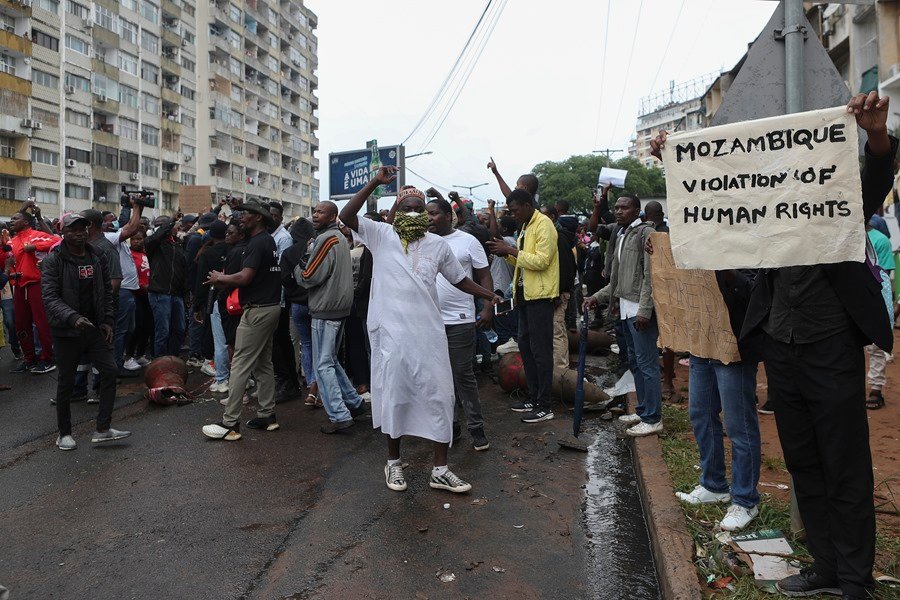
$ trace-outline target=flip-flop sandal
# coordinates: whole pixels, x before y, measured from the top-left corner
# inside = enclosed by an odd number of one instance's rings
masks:
[[[872,410],[882,409],[885,405],[885,401],[882,395],[869,395],[866,400],[865,405],[867,409]]]
[[[315,408],[322,408],[325,406],[324,405],[321,399],[317,398],[315,402]]]
[[[676,395],[676,391],[673,389],[663,389],[661,392],[661,396],[663,401],[671,401],[674,396]]]
[[[315,407],[317,402],[318,402],[318,398],[313,394],[308,394],[304,403],[306,406]]]

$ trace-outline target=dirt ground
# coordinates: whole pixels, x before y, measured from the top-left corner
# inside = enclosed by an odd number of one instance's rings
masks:
[[[895,512],[900,504],[900,352],[895,360],[887,364],[887,383],[883,391],[885,406],[881,409],[867,411],[868,416],[875,488],[875,505],[882,504],[881,509]],[[783,455],[774,416],[759,414],[762,460],[759,491],[786,502],[789,498],[789,491],[776,486],[790,484],[789,473],[784,469]],[[900,517],[880,511],[877,515],[878,534],[894,537],[900,536]],[[685,403],[687,396],[688,367],[677,362],[675,388]],[[760,406],[766,402],[768,395],[767,384],[764,367],[760,365],[757,381],[757,388]],[[879,564],[896,563],[898,556],[879,556]],[[900,330],[895,330],[895,347],[900,348]]]

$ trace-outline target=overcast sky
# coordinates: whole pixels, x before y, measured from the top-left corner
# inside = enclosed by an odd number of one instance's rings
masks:
[[[627,148],[634,131],[640,97],[668,89],[670,79],[681,82],[734,65],[774,12],[778,2],[763,0],[509,0],[470,77],[449,116],[428,147],[423,147],[436,122],[433,116],[406,144],[407,155],[427,149],[434,154],[408,160],[408,168],[445,188],[490,182],[473,193],[478,199],[499,198],[499,190],[485,165],[491,155],[509,184],[540,161],[557,160],[603,148]],[[400,143],[410,134],[453,64],[487,0],[423,1],[307,0],[306,5],[318,15],[319,151],[322,198],[328,198],[328,152],[363,148],[368,139],[377,139],[381,147]],[[430,184],[407,171],[407,182],[425,188]]]

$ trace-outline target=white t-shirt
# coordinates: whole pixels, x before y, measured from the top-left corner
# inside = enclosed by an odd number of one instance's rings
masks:
[[[620,298],[620,319],[625,320],[631,318],[637,317],[640,306],[639,303],[634,302],[624,298]],[[643,223],[639,217],[625,229],[620,232],[617,242],[617,255],[620,260],[621,258],[621,253],[626,232]]]
[[[105,232],[104,235],[109,242],[118,250],[121,268],[123,277],[120,285],[121,289],[130,290],[134,291],[139,289],[137,269],[131,251],[129,240],[120,241],[120,232]]]
[[[475,306],[474,297],[459,290],[448,282],[442,275],[438,275],[436,282],[442,316],[445,325],[455,325],[475,322]],[[467,277],[472,278],[474,269],[488,268],[487,257],[481,244],[473,235],[455,229],[452,233],[441,237],[450,247],[454,255],[462,267]]]

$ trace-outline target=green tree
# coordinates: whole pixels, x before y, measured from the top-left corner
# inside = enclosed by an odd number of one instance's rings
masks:
[[[600,170],[607,166],[628,171],[625,190],[615,190],[613,195],[617,196],[625,191],[636,194],[639,198],[665,197],[665,178],[661,169],[645,167],[638,159],[627,157],[612,162],[602,155],[592,154],[572,156],[561,162],[548,161],[536,165],[533,171],[540,181],[539,195],[543,204],[551,203],[564,199],[568,201],[574,213],[589,213],[592,209],[592,193],[596,186]]]

